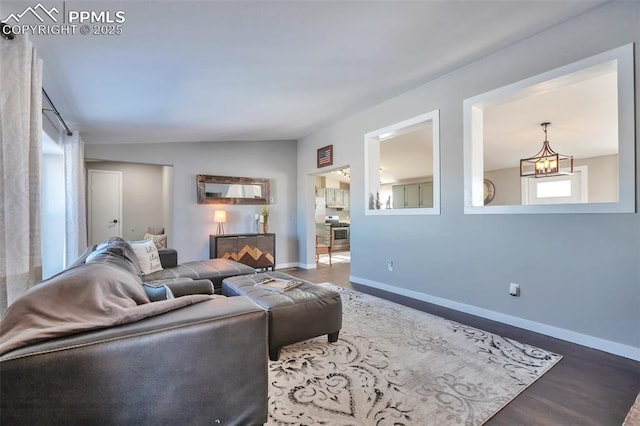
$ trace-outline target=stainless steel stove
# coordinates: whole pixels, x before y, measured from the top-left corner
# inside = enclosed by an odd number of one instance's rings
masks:
[[[330,232],[332,244],[332,250],[338,250],[345,251],[350,249],[350,224],[345,222],[340,222],[339,216],[335,215],[326,216],[325,225],[325,229],[329,235]]]

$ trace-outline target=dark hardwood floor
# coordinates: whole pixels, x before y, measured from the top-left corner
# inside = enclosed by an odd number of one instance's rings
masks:
[[[504,324],[402,296],[349,282],[349,263],[334,263],[332,267],[321,263],[315,270],[287,269],[287,273],[316,283],[329,282],[399,303],[426,312],[548,350],[563,355],[562,360],[486,423],[490,425],[622,425],[624,418],[640,390],[640,362],[617,356]]]

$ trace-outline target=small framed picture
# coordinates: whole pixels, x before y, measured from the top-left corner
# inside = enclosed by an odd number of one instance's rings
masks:
[[[328,145],[318,149],[317,152],[317,167],[319,168],[333,165],[333,145]]]

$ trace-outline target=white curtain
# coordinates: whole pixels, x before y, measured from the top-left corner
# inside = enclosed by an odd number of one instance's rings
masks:
[[[64,132],[61,140],[61,144],[63,148],[65,185],[65,256],[64,264],[65,268],[70,264],[74,262],[77,258],[87,246],[86,212],[85,195],[84,150],[84,144],[77,131],[74,131],[72,136],[68,136]]]
[[[0,242],[0,311],[2,311],[19,296],[41,279],[42,275],[40,220],[40,169],[42,126],[42,61],[38,59],[35,49],[26,36],[17,36],[12,40],[0,39]]]

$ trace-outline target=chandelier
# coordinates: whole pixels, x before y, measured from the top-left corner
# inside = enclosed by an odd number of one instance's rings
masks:
[[[547,128],[552,123],[548,122],[541,123],[545,136],[542,148],[539,152],[532,157],[520,160],[520,177],[534,177],[538,178],[573,174],[573,157],[557,153],[551,148],[547,136]]]

